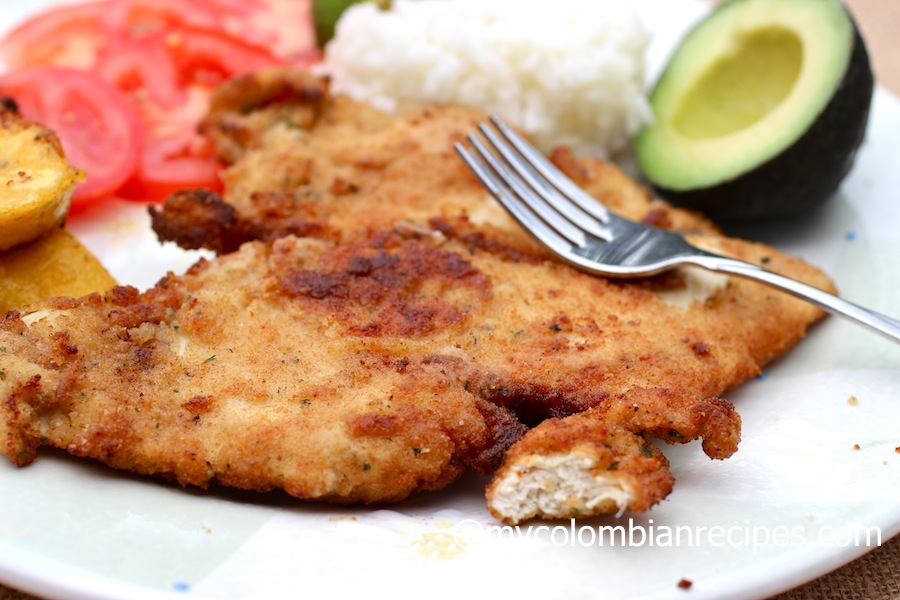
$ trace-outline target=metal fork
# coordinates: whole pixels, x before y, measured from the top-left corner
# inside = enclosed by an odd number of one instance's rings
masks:
[[[462,144],[454,144],[457,152],[487,189],[523,227],[563,260],[585,272],[614,277],[628,277],[652,275],[681,266],[694,265],[710,270],[757,280],[805,300],[831,313],[845,317],[892,341],[900,343],[900,321],[862,307],[819,289],[752,264],[706,251],[692,245],[677,233],[618,217],[577,186],[533,147],[498,118],[490,116],[492,127],[486,123],[479,124],[480,136],[471,133],[467,138],[471,150]]]

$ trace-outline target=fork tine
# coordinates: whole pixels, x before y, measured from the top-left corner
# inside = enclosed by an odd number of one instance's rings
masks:
[[[526,158],[534,169],[569,199],[602,223],[608,223],[610,218],[608,210],[597,200],[589,195],[576,185],[563,173],[533,147],[510,128],[497,116],[491,114],[489,118],[491,122],[503,136],[522,156]]]
[[[558,228],[565,228],[570,223],[596,237],[609,240],[610,234],[603,226],[604,220],[598,223],[598,219],[565,196],[561,191],[538,170],[529,157],[521,154],[485,124],[481,124],[478,129],[504,160],[534,192],[542,201],[541,210],[534,208],[540,216]],[[562,215],[568,223],[561,223],[557,216],[547,212],[548,209]],[[534,150],[533,154],[540,155]],[[522,144],[526,143],[519,138]],[[560,177],[566,177],[560,173]]]
[[[531,211],[501,179],[492,169],[470,152],[461,143],[455,143],[454,147],[460,156],[486,188],[523,227],[541,242],[553,251],[559,254],[571,249],[573,242],[565,238],[534,215]],[[477,153],[482,156],[489,151],[475,139]]]
[[[539,218],[572,244],[583,247],[587,241],[584,232],[578,227],[564,218],[555,208],[550,201],[509,168],[509,163],[505,163],[502,158],[492,153],[476,135],[470,134],[467,138],[473,149],[477,151],[481,158],[483,163],[487,164],[504,184],[512,191],[517,199],[526,206]]]

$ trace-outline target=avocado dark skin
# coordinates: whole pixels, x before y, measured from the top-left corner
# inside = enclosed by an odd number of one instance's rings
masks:
[[[833,195],[851,168],[866,131],[874,87],[874,81],[866,48],[858,29],[854,24],[854,47],[844,78],[825,109],[808,130],[791,146],[751,172],[712,187],[681,192],[653,187],[657,194],[675,204],[700,211],[717,222],[760,220],[794,215],[807,211]]]

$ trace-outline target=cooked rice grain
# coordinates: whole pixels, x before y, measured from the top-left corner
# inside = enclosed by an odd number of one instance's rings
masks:
[[[577,152],[602,158],[614,158],[629,147],[635,132],[651,118],[644,87],[644,57],[650,34],[629,3],[599,0],[395,0],[390,11],[381,11],[372,3],[355,4],[340,18],[334,39],[326,46],[324,69],[333,78],[333,90],[391,111],[399,98],[463,104],[497,114],[524,129],[541,149],[548,152],[555,145],[567,145]]]

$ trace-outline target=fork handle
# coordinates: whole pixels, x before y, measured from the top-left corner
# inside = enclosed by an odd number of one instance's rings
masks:
[[[809,302],[833,314],[844,317],[896,343],[900,343],[900,321],[868,309],[796,280],[783,276],[749,263],[709,253],[703,252],[689,258],[688,262],[707,269],[748,278],[765,283]]]

